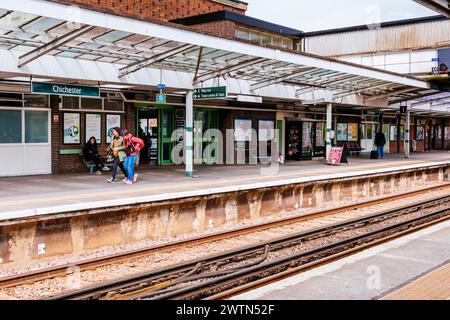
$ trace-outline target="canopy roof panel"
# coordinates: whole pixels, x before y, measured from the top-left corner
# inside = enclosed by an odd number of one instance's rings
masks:
[[[111,63],[118,66],[120,77],[124,79],[133,73],[146,68],[169,70],[191,74],[195,85],[201,86],[203,82],[216,78],[245,80],[250,83],[251,92],[258,96],[260,89],[270,86],[281,85],[295,87],[299,96],[311,90],[328,90],[338,97],[355,94],[371,97],[388,97],[392,103],[411,95],[426,94],[431,90],[428,82],[402,75],[317,56],[268,47],[263,47],[235,40],[224,39],[171,26],[129,19],[84,9],[68,10],[68,6],[47,1],[37,0],[24,0],[18,1],[0,0],[0,49],[13,51],[20,57],[19,67],[23,67],[46,55],[91,61]]]

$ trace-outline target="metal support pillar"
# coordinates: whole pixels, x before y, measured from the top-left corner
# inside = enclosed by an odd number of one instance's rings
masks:
[[[405,131],[404,142],[404,146],[405,158],[409,158],[410,156],[410,127],[411,123],[410,119],[411,115],[411,112],[408,110],[406,113]]]
[[[327,107],[326,126],[326,159],[328,162],[331,150],[331,140],[332,122],[332,104],[328,102]]]
[[[193,130],[194,126],[193,121],[194,116],[193,111],[193,91],[191,90],[186,93],[186,117],[185,140],[185,173],[187,177],[193,177]]]

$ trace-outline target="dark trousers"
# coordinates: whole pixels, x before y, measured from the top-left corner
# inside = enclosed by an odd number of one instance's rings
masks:
[[[128,175],[128,173],[124,166],[123,162],[120,162],[120,161],[119,157],[115,158],[114,159],[112,173],[112,179],[115,180],[119,166],[126,178]]]
[[[104,167],[106,165],[104,165],[102,160],[99,155],[88,155],[86,158],[87,161],[92,161],[94,162],[96,167],[95,170],[96,171],[100,170],[99,169]]]

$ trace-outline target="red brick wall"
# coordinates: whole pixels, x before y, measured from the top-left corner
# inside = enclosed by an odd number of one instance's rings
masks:
[[[243,14],[245,14],[244,10],[228,6],[208,0],[187,0],[183,1],[177,0],[51,0],[53,1],[67,4],[76,5],[93,10],[145,20],[149,20],[168,21],[173,19],[191,16],[223,10],[227,10]]]
[[[57,174],[61,173],[88,172],[80,156],[71,154],[67,155],[60,154],[60,150],[72,150],[84,148],[85,142],[89,137],[85,137],[85,117],[86,113],[96,113],[94,112],[84,112],[79,110],[69,111],[63,111],[59,110],[59,96],[51,96],[50,104],[51,110],[52,161],[52,172]],[[80,113],[80,117],[81,143],[78,145],[64,145],[62,136],[63,114],[66,112]],[[127,129],[134,134],[136,130],[135,127],[134,108],[125,107],[128,114],[122,116],[123,127]],[[98,145],[99,152],[104,155],[106,155],[106,151],[109,145],[106,142],[106,113],[102,113],[102,144]],[[54,121],[54,116],[58,116],[58,121]]]
[[[230,21],[222,20],[224,21],[219,21],[215,22],[200,24],[192,26],[191,27],[191,28],[205,32],[209,33],[213,33],[220,37],[224,37],[233,38],[235,37],[235,33],[236,25],[234,22]]]

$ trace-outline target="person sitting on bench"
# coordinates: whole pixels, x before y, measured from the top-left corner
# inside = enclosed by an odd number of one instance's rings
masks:
[[[84,153],[84,159],[87,161],[93,161],[95,164],[95,173],[98,174],[102,174],[100,170],[100,166],[104,171],[109,171],[110,169],[104,165],[103,161],[99,154],[98,153],[97,143],[95,137],[91,137],[87,142],[85,146]]]

